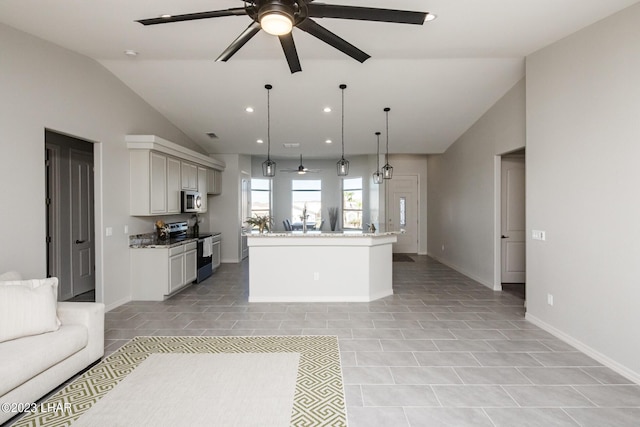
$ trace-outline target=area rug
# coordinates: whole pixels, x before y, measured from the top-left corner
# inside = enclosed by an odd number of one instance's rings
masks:
[[[17,421],[13,426],[178,426],[182,425],[237,426],[347,426],[340,358],[336,336],[269,336],[265,337],[136,337],[38,406],[36,411]]]
[[[408,255],[403,253],[393,253],[392,257],[392,261],[395,262],[415,262],[415,260]]]

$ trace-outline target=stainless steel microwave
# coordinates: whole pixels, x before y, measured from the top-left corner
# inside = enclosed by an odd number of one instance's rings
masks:
[[[181,191],[181,211],[185,213],[193,213],[202,212],[202,196],[200,192],[194,191]]]

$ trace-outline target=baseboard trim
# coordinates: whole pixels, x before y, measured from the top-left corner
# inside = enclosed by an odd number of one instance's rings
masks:
[[[535,316],[527,312],[525,315],[525,319],[570,345],[611,369],[624,377],[637,384],[640,384],[640,373],[635,372],[624,366],[607,356],[587,345],[567,334],[543,321]]]
[[[105,312],[108,312],[114,309],[131,301],[133,300],[130,296],[128,297],[120,300],[105,306]]]
[[[472,274],[466,271],[458,266],[443,259],[437,256],[428,253],[427,255],[441,263],[449,267],[479,283],[495,291],[500,291],[502,288],[495,289],[492,282],[487,281]]]

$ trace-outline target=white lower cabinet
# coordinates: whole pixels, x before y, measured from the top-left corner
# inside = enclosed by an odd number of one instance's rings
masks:
[[[132,301],[161,301],[175,292],[193,282],[197,276],[197,242],[193,241],[185,244],[169,248],[131,248],[131,269]]]

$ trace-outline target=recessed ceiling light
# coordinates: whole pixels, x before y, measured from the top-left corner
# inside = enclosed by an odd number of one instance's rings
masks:
[[[328,113],[332,111],[333,110],[329,107],[326,107],[322,110],[326,113]]]
[[[124,54],[131,57],[134,57],[138,55],[138,52],[129,49],[124,51]]]
[[[254,112],[254,108],[249,106],[250,107],[246,107],[245,111],[249,113],[253,113]]]
[[[425,22],[427,22],[435,20],[437,17],[437,15],[431,13],[427,13],[425,20]]]
[[[261,139],[258,139],[256,142],[259,144],[263,144],[265,142]]]
[[[325,141],[326,144],[331,144],[332,142],[332,140],[330,139],[328,139],[326,140]]]

